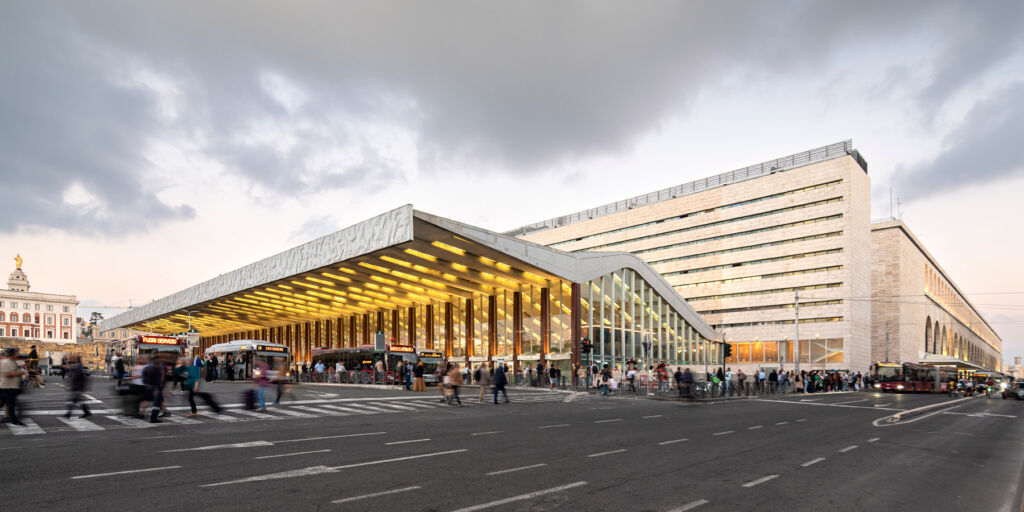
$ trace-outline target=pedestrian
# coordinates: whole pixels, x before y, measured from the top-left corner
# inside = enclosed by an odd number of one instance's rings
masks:
[[[222,409],[213,399],[210,393],[200,392],[199,387],[199,369],[194,363],[190,365],[188,358],[180,358],[177,365],[173,371],[184,384],[186,391],[186,395],[191,411],[186,417],[197,417],[197,408],[195,400],[197,396],[203,400],[215,413],[219,413]]]
[[[635,385],[636,375],[637,373],[634,366],[630,364],[627,374],[627,378],[630,387],[630,391],[634,393],[639,393]]]
[[[287,368],[284,361],[278,361],[271,375],[271,379],[276,388],[276,396],[273,405],[279,405],[281,400],[282,396],[286,394],[290,396],[293,400],[297,400],[294,393],[290,392],[286,386],[290,383],[290,381]]]
[[[24,371],[17,365],[17,356],[18,352],[16,348],[5,348],[3,354],[0,358],[0,400],[5,408],[6,414],[2,421],[3,422],[18,426],[25,426],[25,424],[19,420],[17,413],[17,398],[21,391],[21,383]]]
[[[318,361],[315,366],[316,376],[316,382],[320,383],[324,382],[324,376],[325,366],[322,361]]]
[[[142,398],[142,410],[150,407],[149,423],[160,423],[163,421],[158,418],[161,413],[164,406],[163,388],[165,383],[166,375],[166,371],[161,361],[157,359],[144,366],[142,373],[142,382],[145,388]],[[163,411],[165,415],[170,415]]]
[[[493,378],[493,386],[494,404],[498,404],[498,393],[501,392],[504,398],[504,403],[509,403],[509,400],[506,389],[507,381],[507,368],[503,365],[500,364],[495,367]]]
[[[778,379],[778,374],[774,368],[768,376],[768,385],[770,393],[774,393],[777,391]]]
[[[261,412],[266,412],[265,401],[265,388],[270,385],[270,382],[268,372],[269,369],[265,363],[259,363],[253,373],[253,383],[255,387],[256,399],[258,406],[258,410]]]
[[[600,376],[600,388],[603,396],[608,396],[609,387],[613,377],[610,369],[609,368],[608,364],[604,364]]]
[[[492,381],[491,371],[485,366],[482,363],[476,370],[474,374],[474,379],[479,385],[479,392],[478,401],[481,403]]]
[[[229,354],[227,357],[225,364],[225,368],[227,375],[227,379],[233,382],[235,379],[235,362],[233,356]]]
[[[462,379],[463,372],[460,372],[457,367],[453,368],[449,362],[449,371],[447,372],[449,392],[448,404],[452,406],[452,399],[460,406],[462,405],[459,395],[459,390],[463,382],[463,377]]]
[[[683,389],[682,391],[682,395],[692,400],[692,386],[694,382],[694,377],[689,368],[687,367],[680,378],[680,381]]]
[[[215,355],[211,355],[210,359],[210,363],[208,371],[207,381],[210,382],[218,379],[219,363],[218,359]]]
[[[87,388],[87,374],[83,370],[80,357],[76,355],[70,355],[70,365],[66,366],[70,378],[69,387],[70,394],[67,404],[67,411],[63,417],[70,418],[75,407],[80,403],[83,411],[81,418],[86,418],[92,416],[86,403],[83,395]]]
[[[374,383],[377,384],[383,383],[384,369],[385,371],[383,358],[378,359],[374,365]]]

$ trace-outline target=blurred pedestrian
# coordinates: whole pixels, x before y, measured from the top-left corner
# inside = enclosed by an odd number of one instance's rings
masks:
[[[502,393],[505,403],[509,403],[506,387],[508,382],[507,379],[507,374],[505,366],[500,364],[495,367],[493,378],[494,394],[494,404],[498,404],[498,395],[499,391]]]
[[[448,404],[451,405],[453,400],[460,406],[462,405],[459,395],[459,390],[463,382],[462,374],[457,367],[453,367],[449,362],[446,377],[446,384],[448,388]]]
[[[474,375],[474,379],[478,384],[480,389],[479,390],[478,401],[482,403],[483,398],[491,383],[492,379],[490,370],[482,363],[476,370]]]
[[[198,367],[192,364],[190,366],[188,358],[180,358],[177,365],[173,371],[178,378],[182,381],[185,387],[187,395],[187,400],[190,406],[191,413],[186,415],[186,417],[197,417],[197,408],[195,400],[196,396],[200,397],[215,413],[219,413],[222,409],[216,402],[209,393],[200,392],[199,387],[200,380]]]
[[[422,362],[418,362],[414,369],[414,378],[413,391],[426,391],[425,383],[424,378],[424,366]]]
[[[268,373],[269,369],[265,363],[259,363],[254,371],[252,380],[255,387],[256,399],[258,406],[258,410],[261,412],[266,412],[265,401],[265,388],[269,386],[270,382]]]
[[[17,363],[17,355],[18,353],[16,348],[6,348],[0,360],[0,398],[6,410],[6,415],[2,421],[18,426],[26,426],[19,419],[17,415],[17,398],[21,391],[21,385],[23,372]]]
[[[92,415],[83,395],[87,388],[88,380],[87,374],[83,369],[81,362],[80,356],[73,354],[70,358],[70,364],[65,366],[66,370],[69,374],[69,385],[70,395],[67,404],[67,411],[63,417],[70,418],[75,407],[80,403],[83,411],[81,418],[86,418]]]

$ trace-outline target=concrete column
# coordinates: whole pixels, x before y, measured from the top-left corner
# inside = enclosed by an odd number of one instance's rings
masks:
[[[496,352],[497,330],[497,296],[491,294],[488,298],[488,361],[491,361]]]
[[[540,360],[546,362],[546,355],[550,349],[550,303],[549,288],[541,288],[540,299],[541,303],[541,349]]]
[[[453,309],[451,302],[445,302],[445,311],[444,315],[445,329],[444,352],[446,358],[451,357],[452,353],[452,343],[454,338],[453,331],[454,324]]]
[[[570,345],[572,352],[572,364],[577,365],[581,363],[580,341],[583,336],[581,326],[582,321],[581,300],[581,287],[580,283],[571,283],[570,306],[570,317],[571,321],[570,332]]]
[[[426,317],[424,323],[426,331],[425,341],[426,339],[426,347],[429,351],[434,349],[434,307],[431,303],[425,306],[425,313]]]
[[[466,298],[465,303],[466,337],[465,335],[466,351],[466,358],[475,356],[473,343],[475,338],[473,299],[471,298]]]

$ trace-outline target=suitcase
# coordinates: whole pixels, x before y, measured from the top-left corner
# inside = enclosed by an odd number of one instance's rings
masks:
[[[254,389],[250,389],[243,391],[242,397],[244,409],[249,410],[256,409],[256,394]]]

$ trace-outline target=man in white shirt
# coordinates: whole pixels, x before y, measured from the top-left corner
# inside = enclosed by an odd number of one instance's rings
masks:
[[[336,379],[338,383],[342,382],[343,374],[344,370],[344,366],[339,360],[335,365],[335,369]]]
[[[18,418],[16,413],[17,407],[17,397],[20,390],[22,375],[23,371],[17,366],[17,349],[13,348],[7,348],[0,359],[0,402],[7,408],[7,415],[3,421],[18,426],[26,426]]]
[[[316,372],[316,382],[323,382],[323,376],[325,369],[325,367],[322,361],[318,361],[314,367]]]

